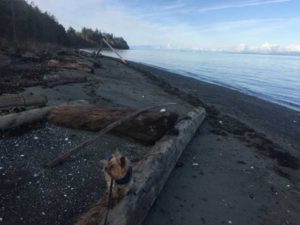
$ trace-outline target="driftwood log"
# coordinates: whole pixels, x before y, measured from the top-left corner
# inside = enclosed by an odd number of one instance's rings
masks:
[[[149,150],[149,154],[144,161],[142,161],[133,167],[133,183],[130,194],[126,196],[109,211],[108,224],[113,225],[141,225],[147,214],[166,182],[176,163],[183,151],[195,134],[205,117],[206,113],[203,108],[197,108],[190,112],[189,112],[185,120],[180,121],[175,127],[180,133],[176,136],[166,136],[159,141]],[[76,225],[102,225],[104,221],[106,209],[105,206],[105,201],[107,201],[107,195],[104,195],[102,199],[99,200],[98,204],[80,217]]]
[[[48,66],[50,67],[61,68],[77,70],[85,72],[92,73],[94,71],[93,68],[88,65],[83,63],[79,63],[59,62],[58,60],[52,59],[48,61]]]
[[[70,73],[69,71],[68,73],[64,72],[60,72],[55,74],[50,74],[44,75],[43,80],[47,85],[47,86],[52,87],[58,85],[60,85],[70,83],[75,83],[84,82],[87,80],[87,76],[85,74],[72,72]]]
[[[46,167],[50,168],[61,164],[71,157],[73,155],[74,155],[79,152],[85,147],[90,144],[94,142],[105,134],[117,127],[122,125],[124,122],[129,121],[129,120],[134,118],[142,113],[147,111],[161,106],[172,105],[177,104],[175,103],[164,103],[166,104],[147,107],[140,109],[128,114],[125,116],[111,123],[104,128],[99,131],[96,136],[84,142],[67,152],[56,158],[45,165]]]
[[[45,106],[47,103],[47,98],[45,95],[31,94],[6,94],[0,96],[0,110],[3,109],[7,109],[15,107],[38,107]]]
[[[48,114],[52,107],[42,107],[44,108],[33,109],[18,113],[14,113],[3,116],[0,116],[0,130],[3,131],[13,128],[41,121],[47,118],[47,114]]]
[[[120,108],[106,108],[90,105],[67,105],[54,108],[50,113],[48,117],[48,121],[56,125],[71,128],[94,131],[98,131],[106,127],[110,124],[118,120],[135,111],[134,109]],[[112,133],[120,136],[124,136],[144,144],[152,144],[163,136],[168,130],[174,126],[178,116],[176,113],[167,111],[161,112],[157,111],[148,111],[142,113],[136,117],[126,121],[112,130]]]

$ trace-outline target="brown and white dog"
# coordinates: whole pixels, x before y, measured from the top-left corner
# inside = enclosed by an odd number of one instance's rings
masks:
[[[113,154],[112,155],[109,159],[105,161],[104,170],[105,178],[107,185],[109,191],[111,181],[113,178],[112,189],[112,198],[117,199],[123,198],[129,192],[130,188],[131,181],[132,175],[132,168],[129,160],[118,152]]]

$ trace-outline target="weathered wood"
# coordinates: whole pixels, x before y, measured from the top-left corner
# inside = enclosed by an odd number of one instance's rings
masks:
[[[44,107],[42,108],[34,109],[18,113],[9,114],[4,116],[0,116],[0,130],[3,131],[13,128],[32,123],[41,121],[47,118],[47,114],[48,114],[52,107]]]
[[[204,108],[197,108],[188,113],[187,119],[180,121],[176,126],[179,132],[179,136],[166,136],[148,151],[151,152],[144,161],[138,163],[133,169],[133,185],[131,188],[132,192],[121,200],[116,206],[110,210],[108,221],[108,224],[113,225],[140,225],[143,221],[155,200],[159,194],[168,178],[176,163],[183,151],[195,134],[198,128],[204,119],[206,114]],[[80,218],[77,225],[102,225],[104,221],[103,210],[103,204],[94,207]]]
[[[31,94],[6,94],[4,95],[0,95],[0,109],[5,109],[15,107],[27,107],[31,106],[38,107],[45,106],[47,103],[47,98],[45,95]]]
[[[66,63],[60,62],[57,60],[52,59],[48,61],[48,66],[51,67],[58,67],[68,69],[72,69],[86,72],[91,73],[94,71],[93,68],[86,64],[82,63]]]
[[[109,41],[105,41],[107,40],[103,37],[102,39],[109,48],[117,55],[124,64],[128,64],[127,63],[117,51],[107,42]]]
[[[102,136],[113,129],[123,124],[124,122],[129,120],[148,110],[162,106],[177,104],[175,103],[165,103],[165,104],[154,106],[146,107],[133,112],[126,115],[120,119],[111,123],[101,130],[100,130],[96,136],[96,137],[90,139],[84,142],[72,149],[68,152],[60,156],[46,164],[47,167],[54,167],[64,162],[68,159],[73,155],[79,152],[81,149],[94,142]]]
[[[98,131],[129,114],[134,112],[134,109],[122,108],[107,108],[91,105],[67,105],[65,106],[60,106],[53,109],[50,113],[48,117],[49,122],[64,127],[94,131]],[[123,123],[112,130],[113,133],[121,136],[125,136],[145,144],[152,144],[164,135],[167,130],[168,130],[173,126],[177,119],[177,114],[173,112],[160,112],[159,111],[144,112],[134,118]]]
[[[54,86],[66,84],[71,83],[78,83],[87,81],[87,77],[85,74],[72,72],[73,73],[60,72],[55,74],[50,74],[44,75],[43,79],[45,84],[49,87],[54,87]]]

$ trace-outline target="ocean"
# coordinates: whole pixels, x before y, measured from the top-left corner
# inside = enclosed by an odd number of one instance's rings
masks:
[[[248,54],[244,54],[217,52],[183,51],[179,50],[123,50],[118,52],[121,56],[129,60],[157,67],[189,77],[203,81],[223,86],[281,105],[295,110],[300,112],[300,56],[276,55]],[[103,51],[102,53],[109,56],[116,57],[115,53],[108,51]]]

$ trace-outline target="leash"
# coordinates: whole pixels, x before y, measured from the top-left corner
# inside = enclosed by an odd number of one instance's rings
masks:
[[[109,191],[109,193],[107,205],[107,209],[104,223],[103,225],[107,225],[107,223],[109,212],[111,205],[112,193],[113,185],[113,181],[114,181],[112,177],[111,179]]]

